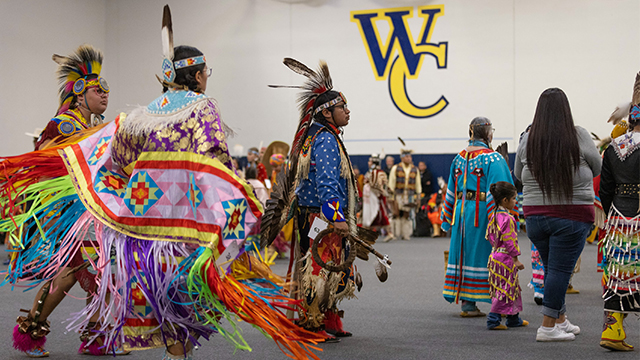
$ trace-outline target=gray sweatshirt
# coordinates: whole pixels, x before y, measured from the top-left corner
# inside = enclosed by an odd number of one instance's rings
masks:
[[[522,138],[517,150],[514,167],[514,174],[523,184],[523,206],[550,205],[592,205],[594,202],[593,178],[600,174],[602,161],[597,149],[588,131],[580,126],[575,126],[576,131],[580,148],[580,165],[579,170],[573,175],[573,198],[568,202],[564,200],[558,200],[556,196],[553,196],[551,201],[543,198],[542,192],[537,182],[531,173],[527,165],[527,153],[526,149],[529,133],[526,133]],[[545,164],[545,166],[552,168],[554,164]],[[556,194],[553,188],[551,194]]]

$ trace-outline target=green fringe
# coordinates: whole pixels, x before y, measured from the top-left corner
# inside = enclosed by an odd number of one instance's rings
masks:
[[[61,210],[52,205],[57,203],[62,199],[72,197],[78,198],[69,175],[61,177],[55,178],[28,185],[29,187],[18,194],[15,192],[10,193],[12,198],[21,197],[14,204],[16,208],[22,208],[32,201],[31,207],[21,214],[9,216],[10,209],[7,207],[10,199],[6,196],[0,197],[0,204],[4,210],[3,217],[0,221],[0,232],[12,232],[11,237],[12,246],[24,247],[21,242],[23,226],[29,219],[34,219],[42,235],[43,233],[41,222],[45,216],[52,211],[56,212]],[[12,233],[18,229],[18,236]],[[43,199],[47,199],[44,204]],[[41,213],[46,209],[46,213]]]
[[[250,351],[252,350],[242,336],[241,331],[236,324],[237,319],[235,315],[228,311],[217,295],[212,292],[206,278],[201,275],[206,274],[211,266],[215,266],[215,262],[212,250],[209,248],[205,248],[201,255],[198,257],[190,270],[187,281],[188,292],[197,298],[197,302],[201,308],[215,310],[215,312],[207,311],[199,311],[198,314],[206,320],[206,324],[213,324],[221,335],[233,345],[237,349]],[[234,330],[230,332],[221,327],[216,314],[222,315],[229,323]]]

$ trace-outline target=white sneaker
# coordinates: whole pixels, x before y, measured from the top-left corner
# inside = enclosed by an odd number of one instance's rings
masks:
[[[537,331],[536,341],[543,342],[568,341],[571,341],[575,339],[575,335],[573,333],[569,333],[562,330],[557,325],[552,328],[548,328],[540,326]]]
[[[569,322],[568,317],[567,319],[566,317],[564,322],[560,324],[556,324],[556,327],[560,328],[563,331],[567,333],[571,333],[575,335],[581,334],[580,333],[580,329],[578,326],[574,325]]]

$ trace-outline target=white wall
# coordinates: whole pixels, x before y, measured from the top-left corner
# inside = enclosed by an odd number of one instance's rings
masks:
[[[563,87],[569,98],[576,123],[604,136],[611,130],[604,121],[619,102],[629,100],[640,57],[640,0],[561,0],[484,0],[480,1],[450,0],[433,1],[395,0],[186,0],[169,2],[173,13],[175,43],[195,46],[204,52],[213,71],[206,93],[218,99],[224,120],[238,131],[238,136],[228,142],[248,147],[277,140],[291,141],[298,119],[294,90],[268,88],[266,84],[301,84],[303,80],[280,63],[285,56],[291,56],[315,68],[319,59],[328,61],[336,88],[346,94],[352,115],[344,140],[353,154],[377,152],[397,153],[400,145],[396,137],[401,136],[419,153],[453,153],[465,145],[468,121],[479,114],[493,119],[497,140],[508,140],[513,152],[518,134],[530,123],[539,94],[548,87]],[[104,74],[112,88],[107,116],[110,120],[133,104],[147,104],[162,91],[154,75],[160,73],[161,55],[160,30],[162,7],[168,0],[16,1],[0,0],[0,84],[0,116],[4,131],[0,132],[0,154],[14,154],[29,151],[29,140],[23,133],[43,126],[56,109],[55,65],[50,59],[52,52],[66,54],[85,41],[105,51]],[[418,6],[444,4],[444,15],[438,19],[430,42],[449,42],[447,69],[437,69],[433,57],[425,57],[418,79],[406,81],[409,95],[419,105],[427,105],[443,95],[451,102],[440,114],[426,119],[409,118],[398,111],[390,99],[387,81],[376,81],[357,24],[351,21],[351,11],[404,7],[413,8],[413,17],[407,21],[415,44],[423,21],[416,14]],[[390,29],[384,20],[377,23],[382,40]],[[65,17],[65,12],[72,8],[84,17]]]
[[[57,66],[51,59],[54,53],[65,55],[72,52],[82,43],[89,43],[104,51],[107,25],[105,18],[105,1],[67,0],[24,0],[20,1],[0,0],[0,123],[2,127],[0,131],[0,155],[14,155],[34,150],[32,140],[23,133],[33,132],[36,127],[43,128],[58,108],[57,85],[55,74]],[[103,68],[103,74],[109,78],[113,77],[108,61]]]

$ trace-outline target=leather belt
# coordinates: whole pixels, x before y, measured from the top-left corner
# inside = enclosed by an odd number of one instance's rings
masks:
[[[476,199],[476,191],[468,190],[467,189],[465,199],[467,200],[471,200],[475,201]],[[486,193],[484,192],[479,192],[479,201],[486,201]],[[457,192],[456,195],[457,199],[462,199],[463,195],[463,192]]]
[[[625,183],[621,184],[617,184],[616,186],[615,193],[617,195],[626,195],[637,196],[640,192],[640,184],[630,183]]]
[[[320,207],[302,206],[298,206],[299,210],[302,212],[319,214],[321,212],[321,208]]]

